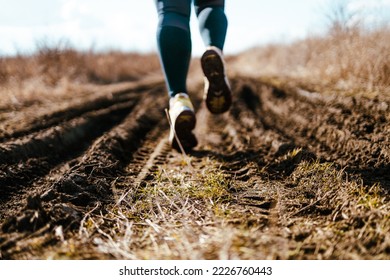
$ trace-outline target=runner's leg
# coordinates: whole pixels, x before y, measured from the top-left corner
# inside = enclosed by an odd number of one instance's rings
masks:
[[[228,23],[227,18],[224,11],[225,4],[225,0],[194,0],[195,12],[198,18],[199,24],[200,33],[202,37],[204,43],[206,47],[210,46],[214,46],[222,50],[224,46],[227,30]]]
[[[189,24],[191,9],[191,0],[155,0],[159,17],[159,22],[157,32],[158,51],[166,82],[169,96],[172,97],[179,93],[187,93],[186,82],[191,56],[191,36]]]
[[[205,76],[205,93],[204,97],[206,105],[210,112],[216,114],[220,114],[226,112],[230,107],[232,103],[232,96],[230,86],[226,74],[222,51],[224,46],[227,29],[227,18],[224,11],[225,4],[225,0],[194,0],[195,9],[199,22],[199,27],[206,49],[201,58],[201,64],[203,72]]]

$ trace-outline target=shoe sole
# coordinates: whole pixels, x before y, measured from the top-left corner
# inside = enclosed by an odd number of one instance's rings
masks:
[[[209,83],[205,98],[206,105],[209,111],[214,114],[220,114],[228,111],[232,103],[232,99],[230,87],[227,83],[225,75],[225,71],[223,62],[221,58],[215,50],[208,50],[201,56],[201,64],[203,72],[205,76]]]
[[[195,147],[198,143],[196,138],[192,131],[195,127],[196,123],[196,118],[194,112],[189,110],[185,110],[180,113],[177,117],[174,126],[177,138],[179,139],[181,145],[185,151],[188,151]],[[179,151],[181,151],[180,145],[178,143],[176,138],[171,132],[170,141],[173,148]]]

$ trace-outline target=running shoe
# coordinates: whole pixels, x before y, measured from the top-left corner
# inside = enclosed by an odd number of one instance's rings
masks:
[[[230,107],[232,103],[232,98],[231,89],[228,80],[226,76],[224,62],[221,50],[216,47],[208,47],[204,53],[201,58],[201,64],[205,77],[205,94],[204,98],[206,103],[206,105],[210,112],[214,114],[220,114],[226,112]]]
[[[170,99],[169,106],[169,114],[171,129],[170,128],[169,142],[174,149],[181,151],[180,144],[184,150],[184,151],[188,151],[197,145],[197,140],[195,136],[192,131],[195,127],[196,123],[196,119],[193,106],[188,95],[185,93],[179,93]]]

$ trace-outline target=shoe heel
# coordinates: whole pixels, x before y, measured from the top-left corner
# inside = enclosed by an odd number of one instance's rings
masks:
[[[175,122],[174,127],[176,138],[171,130],[171,137],[170,135],[171,140],[172,148],[178,150],[176,151],[181,151],[180,144],[179,146],[178,140],[185,152],[189,151],[196,146],[197,146],[198,142],[195,136],[192,131],[196,125],[196,118],[194,112],[189,110],[187,110],[180,113]]]
[[[176,117],[175,126],[175,130],[178,135],[181,132],[187,132],[191,131],[195,128],[196,122],[195,113],[189,110],[187,110],[182,112],[181,112],[177,118]]]

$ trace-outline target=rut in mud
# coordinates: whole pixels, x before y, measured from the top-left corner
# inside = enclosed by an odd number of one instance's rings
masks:
[[[390,257],[390,238],[386,232],[371,237],[356,248],[350,243],[330,250],[326,241],[319,250],[314,238],[294,255],[290,253],[312,234],[297,227],[307,219],[315,223],[324,223],[345,218],[351,227],[362,228],[363,218],[348,217],[330,191],[318,197],[318,184],[327,179],[314,177],[311,183],[300,170],[305,162],[315,165],[328,164],[346,180],[361,181],[366,188],[377,187],[383,199],[382,204],[389,209],[388,194],[390,187],[390,124],[389,101],[325,96],[292,86],[277,86],[270,81],[238,76],[231,79],[235,101],[229,113],[219,116],[211,115],[201,101],[200,94],[193,99],[198,114],[196,132],[200,144],[189,154],[192,173],[201,173],[205,166],[205,159],[212,159],[224,176],[219,179],[230,181],[227,191],[234,197],[226,206],[251,212],[251,220],[234,222],[266,232],[270,229],[275,236],[275,250],[263,249],[273,243],[272,239],[260,244],[252,240],[254,255],[237,255],[243,258],[316,258],[320,255],[324,258],[371,258],[376,255],[382,258]],[[77,231],[90,213],[106,213],[111,205],[121,203],[126,195],[153,183],[162,166],[172,169],[178,168],[179,153],[171,150],[167,141],[169,128],[164,111],[167,101],[163,80],[151,83],[134,84],[104,93],[84,96],[69,103],[67,107],[53,107],[44,112],[23,114],[24,107],[11,119],[5,119],[0,129],[0,218],[2,222],[0,240],[0,258],[8,259],[23,258],[40,258],[46,256],[44,249],[64,241]],[[389,225],[389,212],[381,218],[385,227]],[[275,253],[281,246],[288,247],[288,253]],[[5,109],[0,112],[3,120],[9,112]],[[249,240],[241,246],[252,247]],[[200,93],[202,85],[197,85],[196,91]],[[350,250],[350,254],[340,254],[344,250]],[[300,204],[293,200],[301,196]],[[210,254],[209,258],[217,258],[217,255]]]

